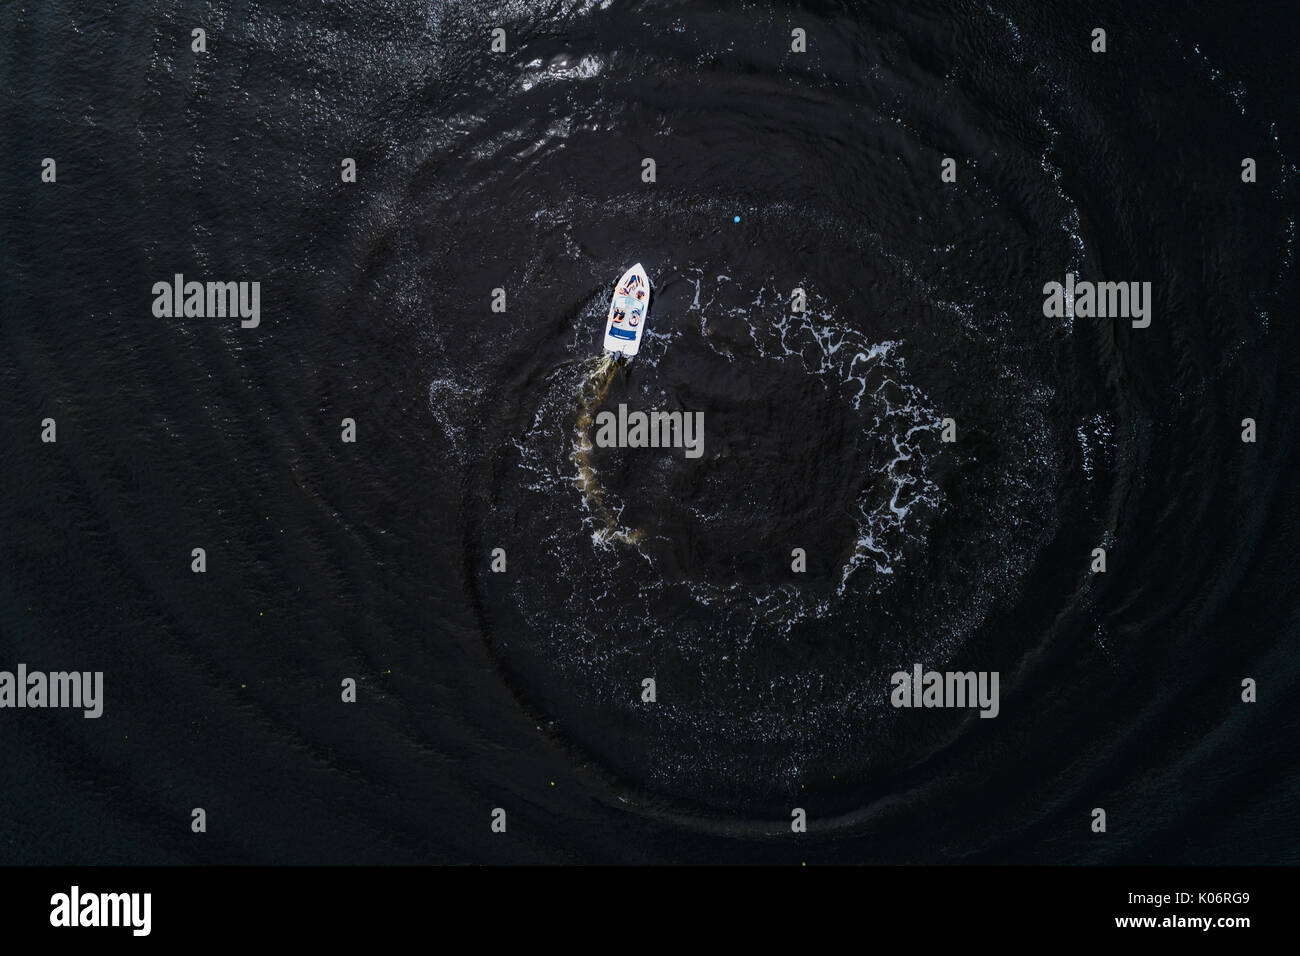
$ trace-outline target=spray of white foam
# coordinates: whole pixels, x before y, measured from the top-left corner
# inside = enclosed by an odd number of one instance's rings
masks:
[[[448,375],[443,375],[431,381],[428,391],[428,407],[434,419],[442,429],[448,447],[462,466],[468,463],[468,444],[465,423],[473,420],[474,409],[480,397],[478,388]]]
[[[517,82],[518,89],[525,92],[540,86],[559,83],[581,82],[599,77],[605,71],[605,62],[600,56],[588,54],[574,57],[562,55],[544,63],[542,59],[534,59],[525,64]]]
[[[761,359],[799,363],[808,374],[822,378],[842,393],[855,412],[871,417],[864,421],[868,447],[886,446],[884,454],[863,467],[870,467],[888,490],[881,495],[879,481],[868,483],[857,503],[857,540],[843,567],[839,585],[841,595],[856,571],[869,565],[879,575],[892,575],[906,542],[919,536],[925,518],[942,508],[942,491],[928,474],[929,448],[942,426],[942,419],[907,376],[903,340],[870,341],[832,307],[824,303],[802,283],[807,298],[805,311],[794,313],[773,279],[757,291],[746,306],[720,304],[724,287],[735,284],[724,274],[707,279],[695,277],[696,295],[689,310],[699,312],[698,323],[707,346],[732,361],[735,351],[723,349],[708,332],[710,323],[724,313],[745,323],[754,350]],[[708,289],[704,303],[700,301],[701,285]]]
[[[1069,242],[1070,252],[1065,265],[1065,271],[1079,274],[1086,256],[1086,245],[1081,234],[1082,222],[1078,207],[1064,188],[1062,171],[1054,159],[1059,133],[1040,106],[1036,115],[1037,122],[1047,135],[1047,143],[1040,156],[1040,167],[1053,181],[1058,196],[1064,205],[1064,212],[1059,223]],[[1009,47],[1015,62],[1021,64],[1026,62],[1021,31],[1011,17],[987,4],[985,10],[1004,25],[1010,37]],[[1030,71],[1043,85],[1048,96],[1054,102],[1076,102],[1067,98],[1056,75],[1038,62]],[[1073,295],[1067,297],[1065,315],[1062,319],[1062,327],[1067,334],[1073,331]]]
[[[1081,464],[1088,480],[1092,480],[1096,463],[1094,459],[1096,450],[1109,444],[1111,436],[1111,425],[1106,415],[1101,412],[1090,417],[1078,426],[1076,434],[1080,447]]]

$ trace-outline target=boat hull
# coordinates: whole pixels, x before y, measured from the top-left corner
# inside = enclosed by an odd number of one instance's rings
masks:
[[[633,357],[637,354],[648,319],[650,295],[650,283],[643,267],[638,263],[624,273],[615,285],[608,312],[604,340],[604,348],[617,356]]]

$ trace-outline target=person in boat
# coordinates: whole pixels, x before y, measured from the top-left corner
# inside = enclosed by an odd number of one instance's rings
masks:
[[[625,313],[620,309],[616,309],[613,314],[613,322],[616,324],[620,324],[624,321]]]

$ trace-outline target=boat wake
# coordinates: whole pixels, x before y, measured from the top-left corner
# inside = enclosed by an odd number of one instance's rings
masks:
[[[578,412],[574,430],[571,459],[577,470],[573,482],[580,492],[585,509],[598,525],[592,533],[592,543],[598,547],[608,547],[614,542],[635,545],[645,534],[644,530],[631,530],[621,527],[618,510],[611,506],[592,461],[593,446],[591,432],[594,416],[606,397],[620,365],[619,358],[607,353],[593,361],[593,366],[583,374],[578,387]]]

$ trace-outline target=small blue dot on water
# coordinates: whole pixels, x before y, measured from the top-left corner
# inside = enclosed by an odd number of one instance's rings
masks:
[[[741,221],[741,217],[738,215],[736,215],[733,220],[735,223],[739,223]]]

